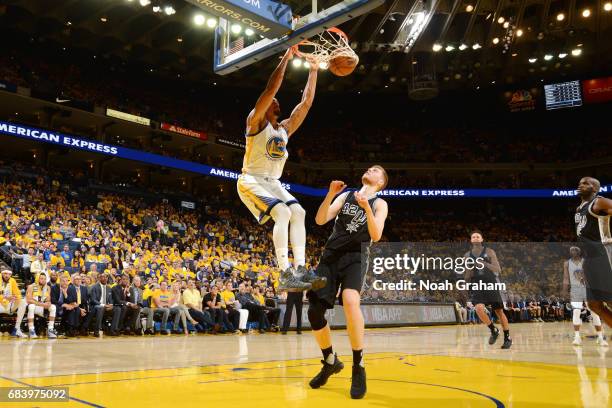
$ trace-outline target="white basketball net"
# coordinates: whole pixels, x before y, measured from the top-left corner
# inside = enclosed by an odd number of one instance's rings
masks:
[[[347,57],[355,59],[358,63],[359,59],[357,55],[349,45],[347,36],[340,30],[336,28],[331,28],[310,39],[300,42],[296,47],[296,54],[311,63],[317,64],[320,68],[327,68],[329,65],[329,61],[337,57]]]

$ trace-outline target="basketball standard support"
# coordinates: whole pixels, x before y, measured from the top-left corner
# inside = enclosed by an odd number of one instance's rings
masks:
[[[215,33],[214,71],[218,74],[225,75],[245,67],[270,56],[284,51],[288,48],[329,28],[336,26],[361,15],[367,13],[385,3],[386,0],[344,0],[326,9],[318,12],[314,11],[310,14],[297,20],[292,31],[288,34],[274,39],[265,38],[238,51],[230,53],[230,23],[221,18]]]

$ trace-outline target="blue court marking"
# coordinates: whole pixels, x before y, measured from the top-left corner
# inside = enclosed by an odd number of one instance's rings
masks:
[[[237,368],[233,368],[231,371],[237,372],[238,371],[246,371],[251,370],[250,368],[242,367],[235,367]]]
[[[480,396],[485,398],[493,402],[497,408],[505,408],[505,405],[499,400],[494,397],[476,391],[455,387],[436,384],[419,382],[387,379],[373,379],[371,378],[367,381],[372,381],[389,382],[422,385],[443,388],[464,392]],[[281,379],[310,379],[309,377],[289,376],[284,376],[280,377],[238,378],[205,381],[197,382],[200,384],[205,384],[227,382],[258,380]],[[349,380],[349,377],[334,377],[336,378]]]
[[[33,388],[39,388],[50,387],[52,386],[38,386],[23,382],[23,381],[18,380],[3,376],[0,376],[1,379],[25,386]],[[70,392],[68,392],[69,398],[69,399],[92,407],[99,408],[104,408],[104,406],[93,403],[74,397],[70,396]],[[59,385],[53,385],[52,387],[59,387]]]

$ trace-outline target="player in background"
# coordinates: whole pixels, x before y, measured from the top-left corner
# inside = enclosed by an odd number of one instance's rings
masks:
[[[564,262],[563,267],[564,272],[563,279],[563,293],[567,294],[569,290],[571,304],[573,311],[573,324],[575,333],[572,345],[579,346],[583,344],[580,335],[580,329],[582,324],[581,313],[583,305],[586,300],[586,287],[584,279],[583,264],[584,260],[579,247],[570,247],[570,258]],[[596,330],[597,334],[597,344],[603,346],[609,346],[604,338],[601,321],[598,315],[591,311],[592,323]]]
[[[612,249],[612,236],[610,228],[610,219],[612,215],[612,200],[599,196],[600,183],[597,179],[590,177],[585,177],[580,180],[577,192],[582,201],[577,208],[574,218],[579,245],[584,259],[583,268],[587,290],[586,295],[588,308],[598,315],[608,326],[612,327],[612,275],[611,255]]]
[[[501,294],[498,290],[470,290],[470,300],[475,306],[476,313],[480,319],[490,330],[491,334],[489,340],[489,344],[493,345],[496,341],[499,335],[499,331],[489,317],[485,309],[485,305],[489,304],[499,319],[501,323],[504,334],[504,341],[501,349],[509,349],[512,344],[512,339],[510,338],[509,323],[505,315],[503,300]],[[471,258],[475,260],[481,257],[484,267],[480,269],[476,267],[467,270],[465,277],[466,281],[473,283],[481,282],[487,284],[494,284],[499,282],[498,276],[501,272],[501,268],[494,250],[485,246],[482,233],[479,230],[475,230],[470,233],[471,250],[465,254],[465,258]],[[478,265],[477,261],[474,265]]]

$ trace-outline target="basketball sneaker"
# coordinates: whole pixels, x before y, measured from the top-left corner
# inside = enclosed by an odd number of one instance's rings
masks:
[[[352,399],[360,399],[364,397],[366,393],[366,377],[365,368],[359,365],[355,366],[355,364],[352,369],[352,378],[351,382],[350,395]]]
[[[495,328],[495,330],[491,332],[491,335],[489,339],[489,345],[493,345],[496,341],[500,334],[499,329]]]
[[[596,344],[603,347],[607,347],[608,345],[607,341],[603,338],[599,337],[597,337]]]
[[[12,332],[11,331],[11,336],[19,338],[24,338],[28,337],[20,330],[22,329],[14,328]]]
[[[312,285],[311,283],[303,282],[296,276],[292,267],[288,267],[286,270],[281,272],[279,280],[279,291],[295,292],[299,292],[311,289]]]
[[[312,284],[311,290],[318,290],[326,286],[327,282],[327,278],[325,277],[318,276],[312,269],[308,269],[301,265],[297,269],[296,276],[303,282]]]
[[[573,341],[572,344],[572,345],[577,346],[581,346],[582,344],[581,337],[579,336],[575,336]]]
[[[47,332],[47,338],[50,339],[55,339],[57,338],[57,334],[55,330],[53,329],[48,329]]]
[[[35,330],[34,329],[30,329],[29,332],[29,338],[34,339],[36,339],[38,337]]]
[[[326,384],[330,376],[338,373],[344,368],[344,364],[339,360],[336,353],[334,353],[334,360],[333,364],[329,364],[324,360],[320,360],[323,365],[321,370],[309,383],[312,389],[316,389]]]
[[[502,347],[501,345],[501,349],[510,349],[510,348],[512,344],[512,339],[508,337],[509,338],[504,338],[504,341]]]

